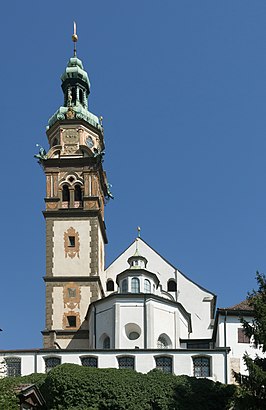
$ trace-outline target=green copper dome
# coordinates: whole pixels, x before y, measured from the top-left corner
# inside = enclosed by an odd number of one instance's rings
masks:
[[[88,98],[90,91],[90,83],[88,75],[84,68],[81,60],[75,56],[69,59],[67,66],[61,77],[62,84],[61,85],[64,95],[64,105],[59,107],[52,117],[48,120],[48,129],[58,121],[63,120],[81,119],[87,122],[94,127],[103,131],[102,125],[100,123],[99,118],[88,110]]]
[[[83,81],[87,84],[88,88],[89,91],[90,89],[90,83],[87,72],[85,71],[81,60],[76,57],[72,57],[69,61],[65,70],[61,77],[62,83],[67,80],[71,78],[74,78],[79,79]]]

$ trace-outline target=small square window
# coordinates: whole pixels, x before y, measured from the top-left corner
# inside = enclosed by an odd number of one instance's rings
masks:
[[[98,366],[98,361],[96,357],[83,357],[82,356],[81,361],[82,366],[93,367],[97,368]]]
[[[68,247],[75,247],[75,236],[68,236]]]
[[[68,288],[68,297],[71,298],[75,298],[76,296],[76,288]]]
[[[21,374],[21,360],[20,358],[10,357],[8,358],[6,358],[7,374],[8,377],[13,377],[20,376]]]
[[[76,327],[76,316],[67,316],[67,327]]]
[[[250,339],[249,338],[245,333],[243,328],[238,328],[238,343],[248,343],[246,344],[250,343]]]

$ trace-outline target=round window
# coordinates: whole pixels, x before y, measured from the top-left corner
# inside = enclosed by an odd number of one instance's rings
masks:
[[[129,333],[128,338],[131,340],[135,340],[139,338],[140,336],[141,335],[137,332],[132,331],[132,332]]]
[[[135,323],[127,323],[125,326],[125,333],[128,339],[131,340],[135,340],[139,338],[141,334],[141,330],[140,326]]]

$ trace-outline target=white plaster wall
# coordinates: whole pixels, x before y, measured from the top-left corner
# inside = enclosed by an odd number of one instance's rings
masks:
[[[98,358],[98,368],[118,368],[118,362],[117,357],[127,355],[135,357],[135,370],[139,372],[146,373],[155,368],[156,367],[155,360],[155,356],[166,355],[173,358],[173,374],[180,375],[184,374],[189,376],[193,376],[193,356],[198,355],[202,355],[206,356],[206,351],[191,352],[191,351],[158,350],[148,351],[138,351],[134,350],[117,350],[97,351],[93,350],[81,351],[63,351],[57,350],[46,352],[38,351],[30,353],[16,352],[4,353],[0,351],[0,358],[8,356],[8,357],[12,356],[21,357],[22,363],[22,375],[31,374],[34,370],[34,355],[37,354],[37,367],[36,371],[39,373],[45,373],[45,363],[44,359],[47,357],[61,357],[61,363],[68,363],[81,364],[80,358],[84,355],[90,355]],[[224,383],[224,351],[213,351],[209,350],[207,356],[211,357],[211,375],[210,379]]]
[[[160,335],[165,334],[171,339],[172,348],[176,348],[176,342],[178,337],[175,319],[175,313],[176,309],[174,309],[170,306],[169,306],[155,302],[154,305],[154,325],[153,344],[152,348],[157,348],[157,342]]]
[[[110,337],[111,347],[116,348],[144,348],[144,298],[140,299],[131,294],[130,298],[128,297],[116,299],[115,297],[103,299],[95,305],[96,311],[96,332],[97,348],[101,348],[102,344],[98,342],[104,333]],[[147,297],[146,303],[147,325],[147,348],[157,348],[157,340],[161,334],[166,334],[171,340],[172,344],[172,348],[179,348],[179,337],[187,337],[188,321],[179,311],[178,307],[168,304],[166,300],[161,302]],[[136,324],[142,330],[139,339],[131,340],[126,336],[125,326],[131,323]],[[94,334],[94,307],[89,313],[90,332],[91,338],[90,343],[92,343],[92,334]]]
[[[105,262],[105,247],[101,231],[100,226],[98,223],[98,262],[99,269],[98,276],[99,274],[101,279],[102,279],[104,270]],[[106,284],[102,283],[104,291],[106,288]]]
[[[242,328],[242,324],[240,322],[239,317],[235,316],[230,316],[228,315],[226,319],[226,343],[231,349],[228,356],[230,358],[240,358],[240,372],[243,374],[247,374],[246,368],[243,360],[243,356],[246,351],[254,359],[256,355],[263,356],[262,350],[255,348],[251,340],[251,343],[238,343],[238,328]],[[219,339],[218,337],[219,343],[219,347],[224,347],[224,316],[219,315],[218,327]],[[251,321],[251,317],[243,317],[247,321]],[[229,378],[230,376],[230,367],[229,370]]]
[[[114,310],[113,303],[108,300],[103,300],[103,302],[100,306],[96,306],[96,348],[102,348],[102,337],[104,334],[110,337],[110,346],[114,348]],[[94,330],[91,326],[90,330],[90,333],[94,334]],[[93,308],[91,311],[91,316],[95,314]],[[93,319],[92,322],[89,318],[92,327],[93,325]]]
[[[188,321],[181,312],[179,312],[179,316],[178,320],[180,339],[187,339],[189,335],[189,328]]]
[[[84,220],[80,221],[75,220],[71,221],[54,221],[53,263],[53,276],[90,276],[90,255],[89,257],[90,249],[90,220]],[[64,239],[64,234],[71,226],[79,233],[80,249],[78,258],[77,254],[74,258],[67,257],[65,256]]]
[[[67,311],[64,309],[63,296],[63,287],[59,286],[61,287],[53,287],[52,297],[53,303],[52,327],[52,329],[62,329],[63,327],[63,321],[64,311]]]
[[[144,309],[143,302],[137,302],[120,304],[116,307],[119,309],[120,329],[119,332],[117,328],[118,334],[118,344],[115,348],[135,348],[136,345],[140,348],[144,348]],[[141,334],[139,338],[135,340],[131,340],[126,336],[125,327],[128,323],[133,323],[138,325],[141,330]]]
[[[81,290],[80,288],[81,294],[80,307],[79,312],[80,310],[80,317],[82,328],[82,329],[86,328],[87,329],[88,328],[88,324],[83,322],[87,313],[88,307],[90,303],[91,297],[91,290],[89,286],[81,286]]]

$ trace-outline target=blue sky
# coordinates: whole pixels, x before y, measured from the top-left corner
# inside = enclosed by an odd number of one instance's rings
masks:
[[[83,62],[91,80],[90,111],[104,117],[106,148],[105,167],[116,198],[106,206],[106,220],[109,243],[106,249],[107,265],[135,239],[137,226],[141,225],[143,239],[193,280],[218,295],[218,307],[225,307],[240,302],[255,285],[255,270],[265,272],[266,176],[266,1],[228,0],[221,1],[205,0],[143,0],[127,1],[123,0],[57,1],[8,1],[1,6],[1,157],[0,165],[2,181],[0,210],[1,222],[1,288],[0,349],[42,347],[41,331],[44,327],[45,226],[43,215],[45,190],[44,174],[33,157],[38,142],[47,148],[45,129],[48,119],[63,101],[60,85],[60,77],[72,52],[72,21],[77,20],[79,38],[78,55]]]

